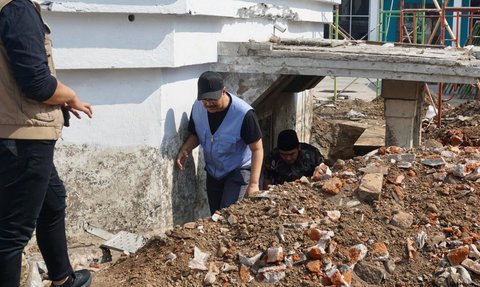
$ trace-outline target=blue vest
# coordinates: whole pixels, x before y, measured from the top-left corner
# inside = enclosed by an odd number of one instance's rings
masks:
[[[208,112],[200,101],[196,101],[193,106],[192,114],[198,139],[203,149],[207,172],[211,176],[217,179],[221,179],[230,172],[238,168],[251,166],[251,150],[241,137],[241,129],[244,118],[246,114],[252,107],[237,97],[229,94],[232,102],[222,122],[216,131],[212,136],[208,119]]]

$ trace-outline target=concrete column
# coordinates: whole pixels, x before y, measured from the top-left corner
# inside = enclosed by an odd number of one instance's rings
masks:
[[[379,5],[380,7],[379,1],[381,0],[370,0],[369,15],[369,33],[368,40],[375,41],[379,40],[378,39],[378,33],[380,28],[379,25],[381,19],[379,19]]]
[[[464,41],[461,36],[461,25],[462,21],[461,19],[458,23],[458,28],[457,26],[457,22],[455,17],[453,17],[452,24],[452,29],[455,35],[455,37],[460,41],[458,42],[461,46]],[[453,6],[457,8],[463,7],[462,6],[462,0],[454,0]],[[456,16],[457,12],[454,12],[453,15]],[[457,31],[458,29],[459,33],[457,35]],[[451,45],[454,46],[453,41]]]
[[[421,108],[423,101],[422,91],[424,82],[390,80],[382,80],[382,96],[385,100],[385,111],[386,129],[385,142],[387,147],[392,145],[410,148],[420,146],[421,136],[420,130],[421,126]]]
[[[304,91],[295,94],[296,106],[296,114],[295,129],[297,133],[299,140],[302,142],[310,143],[313,115],[313,96],[309,89]]]

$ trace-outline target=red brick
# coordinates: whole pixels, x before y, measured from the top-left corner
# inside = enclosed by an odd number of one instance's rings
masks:
[[[313,261],[309,261],[306,266],[306,267],[309,271],[313,273],[320,274],[321,272],[321,265],[322,265],[320,260],[315,260]]]
[[[454,266],[460,265],[468,256],[469,248],[464,246],[463,246],[449,252],[447,256],[448,259],[451,265]]]
[[[390,146],[389,148],[389,152],[393,154],[396,154],[401,153],[402,150],[401,147],[395,146]]]
[[[241,282],[246,283],[250,282],[252,279],[250,272],[247,266],[243,265],[241,265],[239,273]]]
[[[409,170],[407,173],[408,176],[412,177],[416,177],[417,175],[417,173],[413,170]]]
[[[450,138],[449,143],[451,144],[449,145],[455,146],[459,146],[463,143],[463,139],[460,137],[456,135],[455,135],[451,137]]]
[[[322,251],[321,249],[317,247],[313,247],[308,251],[307,256],[311,259],[321,259],[322,255]]]
[[[372,246],[371,254],[375,257],[382,256],[386,255],[388,253],[388,249],[386,245],[382,242],[375,242],[377,243],[373,243]]]
[[[320,240],[321,236],[321,234],[320,230],[316,229],[307,229],[305,232],[306,235],[312,240],[316,241]]]
[[[352,270],[349,270],[343,273],[342,274],[344,281],[349,285],[351,284],[353,275],[352,272]]]
[[[335,177],[328,180],[323,184],[322,189],[325,193],[330,194],[338,194],[343,186],[343,181],[338,178]]]
[[[397,195],[400,200],[403,200],[405,196],[403,190],[403,188],[399,186],[395,186],[394,189],[395,194]]]

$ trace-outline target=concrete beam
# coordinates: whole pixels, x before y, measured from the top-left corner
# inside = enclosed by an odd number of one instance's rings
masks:
[[[290,44],[286,45],[271,43],[220,43],[218,51],[218,63],[213,65],[214,70],[224,72],[281,74],[331,76],[362,77],[410,81],[443,82],[476,84],[480,77],[480,60],[468,49],[437,49],[421,47],[384,47],[380,45],[368,44],[364,42],[351,42],[328,40],[318,41],[299,41],[297,45]]]

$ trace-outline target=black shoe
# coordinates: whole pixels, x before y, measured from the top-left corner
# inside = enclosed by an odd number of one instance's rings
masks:
[[[90,271],[85,269],[77,271],[76,271],[71,275],[68,278],[63,284],[58,286],[53,284],[52,282],[51,287],[90,287],[92,281],[92,277]]]

